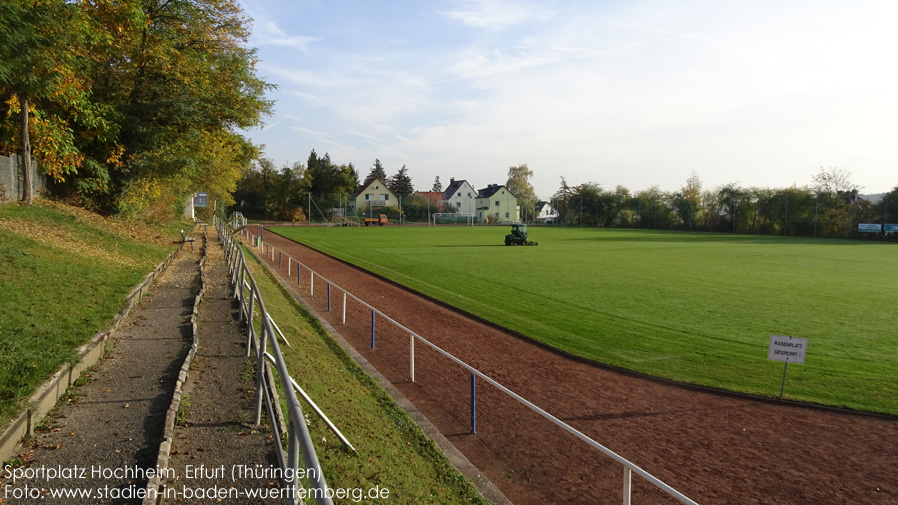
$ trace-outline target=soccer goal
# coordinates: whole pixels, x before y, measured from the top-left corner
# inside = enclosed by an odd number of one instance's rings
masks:
[[[473,226],[474,214],[472,213],[433,213],[433,222],[434,226],[439,225],[451,224],[456,225],[462,224],[468,226]]]

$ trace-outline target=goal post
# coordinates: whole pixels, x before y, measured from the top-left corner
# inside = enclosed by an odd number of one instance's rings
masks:
[[[433,226],[450,224],[453,225],[458,225],[460,224],[468,226],[473,226],[474,214],[472,213],[433,213]]]

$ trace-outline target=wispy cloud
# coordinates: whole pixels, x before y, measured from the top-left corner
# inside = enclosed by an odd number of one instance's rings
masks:
[[[255,26],[251,39],[252,44],[259,47],[271,46],[286,47],[307,55],[311,53],[310,48],[313,44],[321,40],[320,38],[300,35],[292,35],[285,32],[275,22],[267,21]]]
[[[543,21],[553,16],[553,10],[548,6],[538,2],[525,2],[506,0],[465,0],[449,10],[440,13],[446,17],[473,27],[491,30],[501,30],[513,26],[534,21]]]

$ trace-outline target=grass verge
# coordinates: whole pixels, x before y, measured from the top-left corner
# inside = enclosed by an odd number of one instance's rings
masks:
[[[354,362],[340,346],[328,336],[317,320],[274,280],[271,273],[257,262],[249,251],[245,250],[250,268],[262,294],[266,307],[293,347],[281,346],[287,364],[294,378],[358,450],[357,455],[345,448],[308,407],[304,407],[305,417],[329,485],[334,488],[389,489],[390,503],[426,504],[488,503],[467,479],[459,473],[413,420],[397,406],[390,396]]]
[[[107,219],[77,208],[39,199],[34,206],[15,204],[0,205],[0,348],[0,426],[5,425],[22,407],[35,388],[53,374],[65,363],[75,363],[75,350],[97,332],[107,327],[123,306],[127,295],[173,249],[180,223],[152,226]]]

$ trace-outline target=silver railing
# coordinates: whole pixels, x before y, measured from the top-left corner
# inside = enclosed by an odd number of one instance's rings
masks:
[[[256,382],[255,425],[261,424],[263,403],[269,416],[278,463],[283,475],[283,483],[288,490],[284,495],[288,503],[297,503],[303,496],[313,498],[318,505],[332,505],[331,493],[328,488],[297,396],[297,392],[345,445],[355,452],[351,444],[301,388],[290,375],[278,342],[279,335],[289,347],[288,342],[267,311],[257,284],[247,266],[243,250],[230,228],[235,222],[224,223],[216,217],[215,225],[219,232],[229,270],[230,279],[234,287],[232,296],[240,301],[240,317],[246,321],[246,334],[247,357],[255,353],[256,366]],[[286,433],[281,433],[280,420],[276,413],[275,384],[272,377],[270,365],[274,365],[287,407],[287,421]],[[302,483],[296,475],[306,475],[311,486],[310,490],[301,489]],[[287,449],[285,454],[281,439],[287,434]],[[257,319],[261,330],[257,332],[254,324]],[[304,467],[300,468],[300,453]]]
[[[342,323],[346,325],[346,314],[347,296],[371,311],[371,347],[375,348],[376,331],[375,324],[375,315],[379,316],[409,335],[410,368],[409,373],[411,382],[415,382],[415,341],[421,342],[443,356],[467,370],[470,374],[470,415],[472,432],[476,434],[476,377],[480,378],[552,423],[623,466],[623,505],[631,505],[632,475],[636,474],[657,488],[681,503],[688,505],[698,505],[696,502],[630,461],[529,401],[457,357],[442,349],[341,287],[331,282],[294,258],[265,242],[245,228],[238,232],[248,239],[272,265],[282,267],[286,259],[289,279],[295,266],[298,282],[301,270],[306,270],[310,289],[310,296],[314,296],[316,278],[326,286],[328,310],[331,310],[332,290],[342,291]]]

